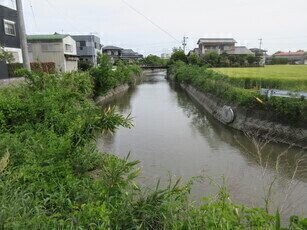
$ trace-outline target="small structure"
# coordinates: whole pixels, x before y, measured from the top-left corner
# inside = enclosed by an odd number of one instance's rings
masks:
[[[250,50],[254,55],[258,55],[262,57],[261,58],[259,63],[260,65],[264,65],[266,61],[267,53],[266,55],[267,50],[256,48],[251,48]]]
[[[115,61],[120,59],[122,52],[123,48],[118,47],[114,46],[106,46],[102,48],[102,53],[110,56],[111,62],[115,62]]]
[[[200,53],[199,48],[194,48],[194,49],[189,51],[188,56],[192,55],[190,54],[195,54],[199,55]]]
[[[281,58],[287,58],[288,60],[288,64],[297,64],[306,65],[307,63],[307,52],[292,52],[288,51],[290,52],[284,52],[273,54],[272,57]]]
[[[121,53],[121,55],[120,59],[123,60],[128,60],[130,62],[136,62],[142,59],[143,59],[143,55],[140,54],[136,52],[131,49],[123,49]]]
[[[64,72],[77,71],[78,69],[78,64],[79,56],[77,56],[77,51],[76,42],[70,35],[64,34],[58,34],[57,33],[50,35],[31,35],[27,36],[28,45],[28,49],[30,62],[55,62],[56,69],[60,70]]]
[[[74,36],[70,36],[76,41],[77,49],[77,55],[80,56],[80,61],[88,61],[94,64],[94,66],[97,66],[97,53],[101,53],[102,46],[100,42],[100,38],[98,36],[92,35],[72,35]]]
[[[114,62],[118,60],[127,60],[130,62],[134,62],[143,59],[143,55],[140,54],[136,52],[131,49],[124,49],[119,47],[113,46],[106,46],[102,48],[102,53],[110,56],[111,62]]]
[[[251,54],[253,53],[244,46],[235,46],[236,41],[232,38],[200,38],[198,41],[199,49],[199,53],[204,55],[208,54],[212,52],[215,52],[220,55],[224,52],[231,55],[244,55]]]
[[[14,5],[2,5],[2,3],[1,2],[0,9],[0,45],[4,45],[4,50],[12,54],[13,58],[14,58],[13,62],[19,63],[23,63],[22,54],[19,32],[19,25],[18,20],[17,11]],[[8,70],[7,63],[4,61],[0,61],[0,79],[5,79],[9,77],[8,74]]]
[[[169,59],[171,56],[171,54],[169,53],[162,53],[161,56],[162,59]]]

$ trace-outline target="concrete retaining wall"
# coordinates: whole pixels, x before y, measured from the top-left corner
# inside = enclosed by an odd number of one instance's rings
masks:
[[[97,105],[101,105],[108,101],[108,100],[112,99],[112,97],[118,94],[126,92],[130,87],[130,85],[126,84],[122,84],[124,85],[121,85],[112,90],[109,91],[106,95],[97,97],[95,100],[95,102]]]
[[[22,78],[15,78],[1,79],[0,82],[0,88],[9,86],[13,86],[21,83],[25,81],[25,78],[21,77]]]
[[[226,105],[230,106],[234,114],[234,120],[231,122],[225,122],[225,114],[224,109],[225,103],[221,100],[215,96],[211,94],[201,92],[196,89],[190,85],[181,84],[181,87],[194,99],[208,112],[216,119],[222,123],[235,129],[250,133],[250,132],[255,135],[271,141],[293,145],[304,148],[307,147],[307,128],[294,128],[280,123],[275,121],[270,120],[271,115],[264,111],[248,111],[247,109],[236,106]]]

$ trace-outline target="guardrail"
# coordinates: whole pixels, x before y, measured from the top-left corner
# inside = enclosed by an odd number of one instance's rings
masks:
[[[302,98],[307,99],[307,92],[296,92],[285,90],[269,89],[261,88],[260,90],[260,94],[268,96],[269,98],[273,96],[278,97],[295,98]]]

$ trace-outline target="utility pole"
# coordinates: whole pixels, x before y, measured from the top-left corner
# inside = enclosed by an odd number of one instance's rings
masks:
[[[260,45],[259,48],[261,51],[262,42],[262,38],[258,39],[260,41]]]
[[[21,47],[22,51],[23,63],[23,67],[29,70],[31,70],[30,65],[28,54],[27,38],[26,37],[25,25],[24,21],[22,4],[21,0],[16,0],[16,4],[18,17],[19,25],[19,31]]]
[[[187,44],[186,43],[186,39],[187,39],[189,38],[184,36],[183,39],[183,44],[182,42],[183,48],[184,53],[185,52],[185,48]]]

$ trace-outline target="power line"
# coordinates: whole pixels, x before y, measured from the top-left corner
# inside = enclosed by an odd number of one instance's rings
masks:
[[[121,0],[124,4],[137,13],[143,17],[153,25],[163,32],[176,41],[181,44],[181,42],[175,38],[175,37],[165,30],[150,19],[142,13],[136,9],[130,4],[124,0]]]

